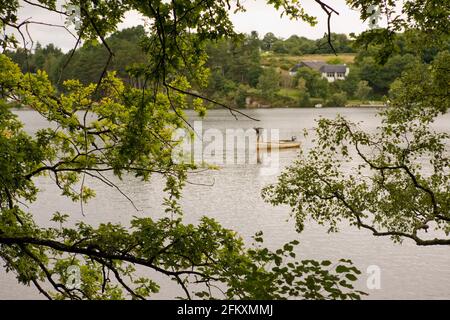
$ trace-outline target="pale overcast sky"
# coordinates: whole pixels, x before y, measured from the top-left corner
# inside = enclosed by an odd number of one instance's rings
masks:
[[[248,33],[255,30],[262,36],[268,32],[272,32],[279,37],[287,38],[294,34],[313,39],[321,38],[327,30],[326,21],[326,15],[321,9],[318,4],[311,0],[306,0],[302,1],[307,12],[318,17],[319,22],[316,27],[311,27],[306,23],[299,21],[292,21],[285,17],[280,18],[280,13],[270,6],[266,4],[264,0],[241,0],[247,8],[247,12],[233,15],[232,20],[237,31]],[[359,12],[351,10],[346,4],[344,0],[329,1],[340,14],[339,16],[334,15],[332,22],[332,32],[343,33],[348,34],[352,32],[357,34],[367,29],[367,24],[363,24],[359,19]],[[45,45],[52,42],[65,51],[71,49],[75,43],[75,39],[66,32],[65,29],[38,25],[31,25],[29,30],[33,40]],[[19,17],[22,19],[30,18],[30,20],[63,25],[65,17],[58,14],[50,13],[44,10],[30,6],[22,2],[23,6],[19,12]],[[142,24],[142,18],[136,13],[128,13],[120,28]]]

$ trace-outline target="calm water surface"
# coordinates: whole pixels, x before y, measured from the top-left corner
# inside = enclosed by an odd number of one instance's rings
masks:
[[[197,173],[189,177],[190,184],[185,187],[182,202],[186,222],[195,223],[204,215],[215,218],[226,227],[236,230],[247,240],[258,230],[264,231],[267,246],[274,248],[294,239],[300,240],[298,255],[305,259],[351,259],[363,272],[358,285],[360,289],[369,293],[371,299],[450,299],[450,247],[419,247],[408,241],[398,245],[385,238],[375,238],[369,232],[356,230],[343,225],[340,233],[327,235],[326,228],[319,226],[312,221],[307,224],[303,233],[296,233],[293,220],[289,215],[289,209],[285,207],[272,207],[261,199],[260,192],[263,187],[276,180],[276,176],[264,176],[260,174],[261,164],[229,164],[216,171]],[[87,182],[96,189],[97,197],[85,207],[85,218],[81,213],[80,206],[62,197],[52,181],[47,178],[38,178],[37,183],[41,191],[38,201],[32,204],[29,209],[41,225],[49,225],[49,219],[55,211],[71,213],[72,222],[81,220],[96,225],[106,221],[127,223],[133,216],[146,216],[159,217],[164,216],[161,209],[163,180],[156,176],[147,184],[130,177],[116,183],[133,201],[138,211],[116,190],[94,181]],[[215,128],[222,130],[236,128],[246,129],[256,127],[280,129],[280,139],[287,139],[294,135],[300,138],[303,130],[314,128],[314,120],[323,117],[333,118],[339,113],[356,122],[360,122],[365,130],[374,131],[380,122],[375,109],[325,109],[276,109],[250,110],[246,113],[259,119],[259,124],[241,117],[238,122],[226,110],[212,110],[202,124],[204,129]],[[0,299],[43,299],[34,288],[17,285],[13,275],[0,270]],[[26,125],[26,129],[31,133],[47,125],[33,111],[18,111],[17,113]],[[381,267],[381,290],[368,290],[365,285],[368,276],[365,271],[370,264]],[[157,298],[172,298],[180,294],[179,288],[158,275],[154,275],[163,286]],[[288,165],[296,158],[297,150],[280,151],[281,168]],[[450,132],[450,115],[446,114],[434,124],[438,130]],[[310,146],[310,141],[302,141],[304,148]],[[192,113],[191,120],[196,120]]]

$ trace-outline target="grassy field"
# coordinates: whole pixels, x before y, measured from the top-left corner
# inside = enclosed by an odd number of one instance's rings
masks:
[[[367,106],[373,105],[377,107],[377,106],[384,105],[385,103],[384,101],[380,100],[364,100],[366,101],[358,100],[348,100],[347,102],[347,106],[358,106],[362,105]]]
[[[279,92],[280,95],[282,96],[291,98],[296,100],[300,98],[300,90],[292,88],[281,88]]]

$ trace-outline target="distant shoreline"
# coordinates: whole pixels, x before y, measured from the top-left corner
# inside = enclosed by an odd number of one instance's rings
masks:
[[[320,108],[312,107],[288,107],[290,106],[283,107],[273,107],[251,108],[234,108],[237,110],[258,110],[279,109],[330,109],[334,108],[345,109],[355,109],[372,108],[376,109],[387,108],[387,105],[369,105],[371,104],[365,105],[366,104],[362,105],[347,105],[344,107],[325,107],[325,106]],[[9,110],[14,111],[35,111],[33,108],[24,106],[25,107],[16,108],[18,107],[13,107],[9,108]],[[217,108],[210,109],[208,110],[222,109],[219,107],[215,107]],[[186,109],[189,110],[195,110],[193,109]]]
[[[385,108],[389,107],[385,104],[363,104],[359,105],[346,105],[345,108]]]

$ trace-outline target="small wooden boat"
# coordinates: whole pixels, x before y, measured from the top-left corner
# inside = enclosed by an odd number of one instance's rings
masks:
[[[290,140],[278,140],[280,141],[258,142],[257,145],[257,149],[262,150],[281,149],[285,149],[300,148],[300,142],[298,142]]]
[[[300,142],[296,142],[297,138],[294,136],[289,140],[270,141],[266,142],[262,141],[261,134],[263,128],[254,128],[257,134],[257,150],[263,150],[280,149],[284,149],[299,148],[300,146]]]

